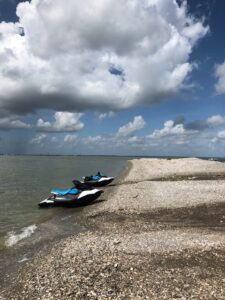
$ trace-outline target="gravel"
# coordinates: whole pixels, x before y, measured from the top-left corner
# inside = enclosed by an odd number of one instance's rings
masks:
[[[92,213],[93,214],[97,211],[110,211],[115,212],[121,210],[132,213],[143,212],[158,208],[167,208],[190,207],[198,205],[220,203],[225,201],[225,195],[224,184],[225,180],[204,180],[198,181],[162,181],[146,181],[135,183],[130,183],[119,185],[115,194],[111,194],[110,201],[105,202]]]
[[[141,159],[135,159],[129,162],[132,166],[132,172],[129,172],[122,182],[140,181],[152,179],[160,179],[166,177],[177,176],[181,176],[183,175],[195,177],[196,175],[207,174],[221,174],[225,175],[225,164],[220,162],[214,161],[204,160],[196,158],[169,159],[156,159],[158,158],[148,159],[145,158]]]

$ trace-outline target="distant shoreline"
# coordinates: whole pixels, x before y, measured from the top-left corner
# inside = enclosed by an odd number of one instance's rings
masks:
[[[61,157],[77,157],[81,156],[94,157],[130,157],[131,159],[134,158],[150,158],[169,159],[176,159],[189,158],[193,158],[193,156],[159,156],[161,155],[156,156],[152,155],[153,156],[143,155],[118,155],[94,154],[14,154],[4,153],[0,153],[0,156],[32,156],[36,157],[36,156],[40,157],[44,156]],[[207,160],[212,160],[225,161],[225,157],[220,157],[214,156],[216,157],[206,156],[199,157],[201,156],[197,157],[194,158],[197,158]]]

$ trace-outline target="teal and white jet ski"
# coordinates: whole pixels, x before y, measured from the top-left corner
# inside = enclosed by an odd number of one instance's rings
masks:
[[[87,205],[97,199],[103,192],[103,191],[98,189],[94,189],[82,190],[74,188],[70,188],[72,189],[62,190],[52,190],[50,196],[39,203],[39,207],[41,208],[48,207],[57,206],[74,207]]]
[[[108,177],[107,175],[103,174],[100,172],[99,171],[96,175],[86,176],[83,177],[84,183],[85,183],[93,187],[100,187],[105,186],[111,183],[114,179],[114,177]]]

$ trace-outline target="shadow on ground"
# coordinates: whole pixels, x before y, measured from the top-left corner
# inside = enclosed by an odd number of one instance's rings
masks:
[[[225,231],[225,203],[217,203],[212,205],[206,205],[206,204],[188,208],[166,209],[157,209],[142,213],[136,214],[129,214],[122,210],[118,211],[118,213],[110,212],[101,212],[88,218],[88,222],[95,224],[98,227],[103,227],[103,223],[105,228],[113,225],[114,228],[118,227],[129,230],[133,228],[133,230],[149,231],[154,230],[158,230],[163,228],[167,229],[178,228],[185,228],[183,227],[192,228],[197,228],[221,231]]]

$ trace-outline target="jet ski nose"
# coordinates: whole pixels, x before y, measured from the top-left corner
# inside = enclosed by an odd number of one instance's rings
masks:
[[[95,190],[96,194],[100,195],[99,196],[105,192],[102,190],[96,190],[98,189]]]

